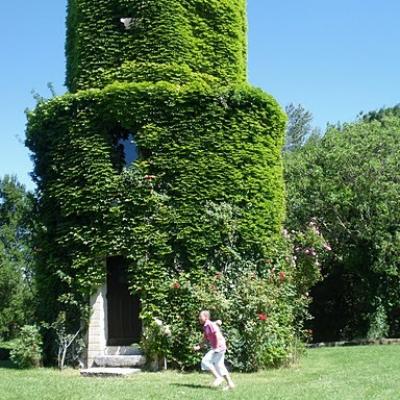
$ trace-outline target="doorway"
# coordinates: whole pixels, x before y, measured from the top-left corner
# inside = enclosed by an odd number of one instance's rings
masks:
[[[107,308],[108,330],[107,346],[128,346],[140,342],[142,330],[142,325],[139,317],[140,311],[140,300],[139,296],[133,296],[129,290],[127,264],[127,260],[123,257],[111,257],[107,259]]]

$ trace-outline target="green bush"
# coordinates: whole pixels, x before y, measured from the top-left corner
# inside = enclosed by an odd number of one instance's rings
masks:
[[[22,327],[18,338],[15,342],[10,354],[10,358],[12,362],[21,368],[26,368],[39,367],[41,363],[42,355],[42,339],[39,330],[36,326],[31,325],[27,325]]]
[[[316,318],[314,328],[317,340],[331,340],[400,335],[399,317],[400,313],[400,232],[398,224],[399,216],[400,183],[398,178],[400,143],[400,119],[389,115],[382,115],[378,120],[362,121],[337,127],[330,127],[322,139],[311,141],[301,149],[285,155],[286,175],[288,199],[288,225],[293,229],[306,225],[313,217],[318,224],[324,236],[332,247],[332,251],[322,264],[322,272],[325,277],[324,281],[313,289],[312,313]]]
[[[285,233],[285,237],[274,244],[274,257],[266,259],[254,260],[238,251],[237,225],[235,221],[235,210],[227,204],[217,205],[210,203],[203,216],[210,225],[210,232],[219,238],[207,264],[215,267],[213,275],[198,271],[183,272],[170,279],[166,279],[158,292],[158,301],[149,302],[145,300],[143,314],[145,329],[144,349],[151,349],[152,354],[158,354],[167,357],[172,365],[181,369],[196,368],[200,360],[200,355],[193,351],[193,346],[201,339],[201,329],[197,318],[199,311],[206,308],[210,311],[214,320],[219,319],[223,321],[222,329],[227,339],[228,348],[227,360],[235,370],[246,371],[255,371],[262,368],[276,367],[296,361],[303,351],[305,340],[309,338],[309,334],[304,325],[309,318],[308,307],[310,300],[308,289],[321,279],[319,263],[327,245],[314,222],[304,232]],[[156,315],[171,332],[171,336],[160,335],[159,326],[152,320]],[[297,259],[293,252],[296,248],[296,254],[306,253],[310,248],[314,249],[312,254]]]
[[[218,274],[213,278],[197,277],[197,283],[192,283],[193,279],[188,280],[188,276],[181,276],[178,280],[170,282],[169,289],[164,306],[152,311],[161,317],[171,330],[171,336],[167,337],[159,334],[150,336],[147,332],[154,332],[154,321],[145,326],[144,349],[152,348],[152,353],[166,356],[174,366],[183,369],[198,367],[200,355],[193,351],[193,346],[200,341],[201,329],[198,323],[197,316],[202,309],[210,309],[213,319],[223,319],[222,329],[227,339],[228,350],[227,360],[235,370],[248,371],[255,371],[261,368],[281,366],[294,361],[303,347],[299,340],[294,329],[295,311],[300,300],[294,296],[295,289],[289,281],[282,282],[278,279],[257,278],[255,274],[243,275],[234,287],[229,289],[230,285],[224,276]]]

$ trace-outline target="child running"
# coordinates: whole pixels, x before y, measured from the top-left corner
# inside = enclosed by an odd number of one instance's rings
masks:
[[[233,389],[235,386],[224,364],[224,360],[226,349],[226,344],[225,339],[218,326],[222,323],[219,321],[214,322],[210,320],[210,315],[209,311],[204,310],[199,313],[199,320],[203,327],[204,337],[203,342],[208,341],[212,349],[206,353],[202,360],[201,364],[202,370],[211,372],[215,378],[213,386],[216,387],[222,384],[225,380],[228,386],[224,389]],[[197,345],[193,348],[197,351],[201,350],[201,345]]]

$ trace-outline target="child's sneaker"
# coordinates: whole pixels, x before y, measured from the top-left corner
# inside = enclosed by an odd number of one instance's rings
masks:
[[[219,377],[214,380],[216,381],[214,381],[212,386],[214,387],[218,387],[219,386],[224,382],[224,378],[220,377]]]
[[[222,389],[225,391],[229,390],[233,390],[236,386],[233,382],[229,384],[227,385],[229,386],[226,386]]]

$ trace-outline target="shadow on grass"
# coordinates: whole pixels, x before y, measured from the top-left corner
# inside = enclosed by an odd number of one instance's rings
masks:
[[[10,361],[9,360],[5,361],[0,361],[0,369],[9,369],[18,370],[19,368],[14,364]]]
[[[211,387],[207,385],[193,384],[186,384],[174,383],[169,384],[172,386],[189,388],[194,389],[204,389],[212,391],[215,391],[215,388]]]

